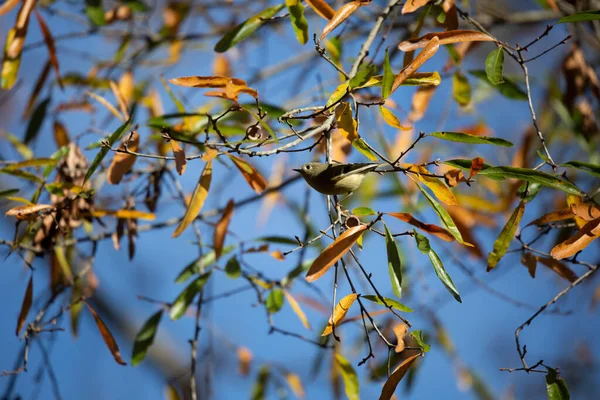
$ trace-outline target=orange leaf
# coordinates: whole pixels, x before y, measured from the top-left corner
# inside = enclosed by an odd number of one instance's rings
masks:
[[[17,322],[16,333],[17,337],[22,328],[23,327],[29,311],[31,307],[33,298],[33,281],[31,276],[28,284],[26,290],[23,300],[19,316]]]
[[[545,214],[539,218],[529,223],[527,226],[534,225],[538,225],[538,226],[547,224],[553,222],[565,220],[573,218],[573,214],[569,208],[559,210],[555,211]]]
[[[434,35],[424,46],[424,48],[414,60],[413,60],[405,67],[396,76],[394,80],[390,94],[392,93],[426,62],[429,59],[436,53],[439,48],[440,43],[439,39]]]
[[[352,305],[357,298],[358,298],[358,294],[353,293],[348,295],[341,299],[335,307],[333,314],[330,318],[326,327],[321,335],[322,336],[327,336],[333,332],[333,327],[338,325],[344,318]]]
[[[239,363],[239,371],[242,376],[247,376],[250,371],[250,364],[253,358],[253,354],[248,348],[244,347],[238,347],[237,352]]]
[[[402,362],[394,371],[389,377],[383,386],[381,394],[378,400],[387,400],[391,399],[394,394],[396,388],[399,383],[416,360],[423,353],[419,353],[409,357]]]
[[[231,66],[228,59],[224,54],[218,53],[215,57],[213,64],[213,71],[216,76],[226,76],[228,77],[232,75],[232,71]]]
[[[107,182],[110,184],[117,184],[121,182],[123,176],[130,171],[134,164],[137,156],[129,153],[116,152],[107,172]],[[127,149],[133,152],[137,152],[139,144],[139,134],[134,131],[127,141],[126,141],[119,146],[119,149],[124,151]]]
[[[265,180],[262,176],[256,169],[243,159],[236,157],[230,154],[228,155],[242,174],[245,179],[253,190],[259,194],[265,189],[267,185]]]
[[[568,207],[572,210],[571,207],[583,204],[583,200],[580,196],[570,195],[571,194],[567,195],[567,203]],[[572,211],[574,215],[575,222],[578,228],[580,229],[586,224],[586,220],[577,215]]]
[[[457,169],[451,169],[444,174],[445,181],[449,187],[454,187],[458,186],[461,182],[465,182],[466,180],[462,171],[463,170]]]
[[[479,172],[484,169],[484,159],[480,157],[475,157],[477,158],[472,159],[472,163],[470,169],[469,179],[476,175]]]
[[[424,116],[428,108],[431,99],[436,90],[436,86],[430,86],[426,87],[419,87],[413,95],[411,105],[411,110],[408,118],[410,121],[415,122],[421,120]]]
[[[113,94],[117,100],[120,110],[125,119],[129,119],[129,113],[126,100],[125,99],[121,91],[121,90],[117,84],[111,80],[110,82],[109,80],[109,85],[113,93]]]
[[[313,330],[312,329],[308,320],[305,314],[301,308],[299,304],[295,299],[288,291],[284,290],[283,291],[283,292],[288,302],[292,308],[295,313],[301,321],[305,328],[309,330]]]
[[[450,242],[455,240],[453,236],[445,229],[436,225],[424,223],[418,220],[408,213],[402,213],[390,212],[386,214],[394,217],[402,221],[410,224],[426,232],[434,235],[440,238],[445,241]]]
[[[283,254],[280,250],[276,250],[276,251],[269,252],[270,256],[279,261],[283,261],[285,260],[285,256]]]
[[[21,0],[7,0],[1,5],[0,6],[0,16],[7,14],[10,10],[16,6]]]
[[[152,213],[144,212],[132,209],[108,210],[99,209],[95,209],[90,213],[95,217],[102,217],[108,215],[114,216],[121,219],[133,219],[154,220],[156,219],[156,215]]]
[[[109,329],[89,303],[85,302],[88,307],[94,318],[98,328],[106,344],[113,356],[116,362],[122,365],[128,365],[122,360],[118,346],[114,338]]]
[[[486,41],[495,41],[494,38],[482,32],[470,30],[451,30],[453,31],[437,32],[427,34],[421,37],[401,42],[398,46],[399,49],[405,52],[415,50],[415,49],[427,46],[431,39],[435,37],[439,37],[439,45],[443,45],[461,42]]]
[[[184,150],[179,144],[176,140],[170,140],[171,145],[176,165],[176,169],[179,175],[183,175],[185,171],[187,162]]]
[[[67,131],[63,124],[55,120],[53,126],[55,142],[59,148],[68,145],[70,141]]]
[[[305,394],[303,386],[299,376],[296,374],[289,372],[285,374],[285,378],[288,385],[296,397],[302,399],[305,397]]]
[[[183,77],[171,79],[170,78],[169,82],[176,85],[185,87],[208,88],[226,88],[227,82],[231,79],[237,79],[224,76],[189,76],[187,77]],[[244,81],[238,79],[238,81],[242,82],[244,86],[246,85]]]
[[[552,258],[540,257],[539,256],[535,259],[555,272],[560,276],[568,281],[573,282],[578,278],[575,272],[562,263],[556,260],[550,259]]]
[[[406,335],[408,331],[408,327],[405,323],[400,323],[395,326],[394,325],[393,331],[396,336],[397,340],[397,344],[395,348],[395,352],[398,353],[402,352],[405,348],[404,338]]]
[[[198,215],[207,197],[212,177],[212,160],[207,162],[192,195],[189,206],[187,208],[185,214],[180,223],[175,230],[172,237],[178,237],[191,223]]]
[[[40,29],[43,35],[44,40],[48,49],[49,55],[49,59],[55,71],[60,88],[64,88],[60,74],[58,58],[57,59],[54,39],[46,23],[40,13],[35,9],[35,14],[37,19],[40,26]]]
[[[314,9],[316,13],[324,19],[331,20],[335,14],[335,10],[328,5],[325,1],[321,0],[306,0],[306,2],[310,7]]]
[[[582,204],[571,204],[570,207],[571,212],[576,216],[586,221],[591,221],[600,218],[600,207],[592,204],[586,204],[580,203]]]
[[[329,21],[324,28],[319,40],[321,41],[332,31],[343,22],[347,19],[360,7],[367,4],[359,1],[352,1],[345,4],[341,7],[335,13]]]
[[[551,254],[554,259],[559,260],[569,257],[586,248],[589,244],[600,236],[600,217],[585,224],[576,235],[557,245],[552,249]]]
[[[327,272],[327,270],[341,258],[351,247],[358,239],[367,228],[367,225],[359,225],[349,229],[344,232],[319,255],[312,264],[306,276],[307,281],[312,282],[318,279]]]
[[[526,267],[527,267],[529,273],[532,278],[535,278],[535,274],[537,265],[537,257],[531,253],[527,252],[526,251],[521,258],[521,263]]]
[[[213,241],[213,245],[215,253],[216,259],[218,259],[222,253],[224,243],[226,234],[233,214],[234,207],[234,203],[232,199],[230,199],[227,204],[223,212],[221,219],[217,223],[215,227]]]
[[[407,0],[404,5],[401,12],[403,15],[406,14],[411,13],[422,7],[427,4],[430,0]]]

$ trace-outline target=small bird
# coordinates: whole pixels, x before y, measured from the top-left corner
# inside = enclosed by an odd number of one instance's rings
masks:
[[[310,186],[319,192],[328,195],[335,195],[351,193],[358,189],[367,173],[372,172],[383,164],[369,163],[351,163],[353,164],[337,163],[330,164],[315,162],[310,162],[305,164],[299,169],[292,169],[300,174]]]

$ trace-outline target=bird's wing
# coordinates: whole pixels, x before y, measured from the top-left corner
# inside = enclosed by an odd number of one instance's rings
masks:
[[[381,164],[369,163],[358,163],[354,164],[350,164],[334,165],[329,168],[334,168],[337,170],[333,174],[332,182],[337,182],[346,177],[350,175],[359,174],[365,174],[377,168]]]

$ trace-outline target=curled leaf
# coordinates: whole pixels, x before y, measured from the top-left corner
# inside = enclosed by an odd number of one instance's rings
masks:
[[[120,354],[119,348],[117,343],[107,326],[90,304],[86,302],[88,308],[92,314],[99,330],[103,338],[105,343],[113,356],[116,362],[122,365],[126,365],[122,358]]]
[[[172,237],[178,237],[193,221],[198,215],[203,206],[208,194],[212,178],[212,161],[208,161],[206,164],[192,195],[192,197],[184,215],[181,221],[173,233]]]
[[[495,41],[494,38],[480,31],[466,30],[453,30],[449,31],[429,33],[420,37],[401,42],[398,46],[399,49],[405,52],[411,51],[426,46],[432,38],[437,37],[439,40],[439,45],[443,45],[462,42],[485,41]]]
[[[423,353],[418,353],[407,358],[399,365],[389,377],[383,386],[382,391],[380,395],[379,400],[388,400],[392,398],[397,386],[417,359]]]
[[[589,244],[600,236],[600,218],[593,220],[586,223],[575,236],[573,236],[557,245],[551,250],[551,254],[554,259],[559,260],[570,257],[586,248]]]
[[[439,48],[440,43],[439,39],[435,36],[434,36],[425,43],[423,51],[420,52],[417,57],[413,60],[401,70],[399,74],[395,78],[391,90],[390,94],[392,93],[402,84],[414,73],[429,59],[436,53]]]
[[[367,4],[366,2],[356,1],[350,1],[338,9],[329,21],[324,28],[320,36],[319,41],[321,41],[331,32],[343,22],[347,19],[360,7]]]
[[[333,332],[333,327],[338,325],[344,318],[352,305],[358,297],[359,294],[353,293],[348,295],[341,299],[335,307],[333,314],[329,319],[328,323],[321,336],[327,336]]]

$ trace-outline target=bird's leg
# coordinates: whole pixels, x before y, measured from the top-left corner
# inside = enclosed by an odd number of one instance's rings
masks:
[[[342,202],[353,194],[353,192],[349,192],[346,196],[339,201],[340,204]]]

